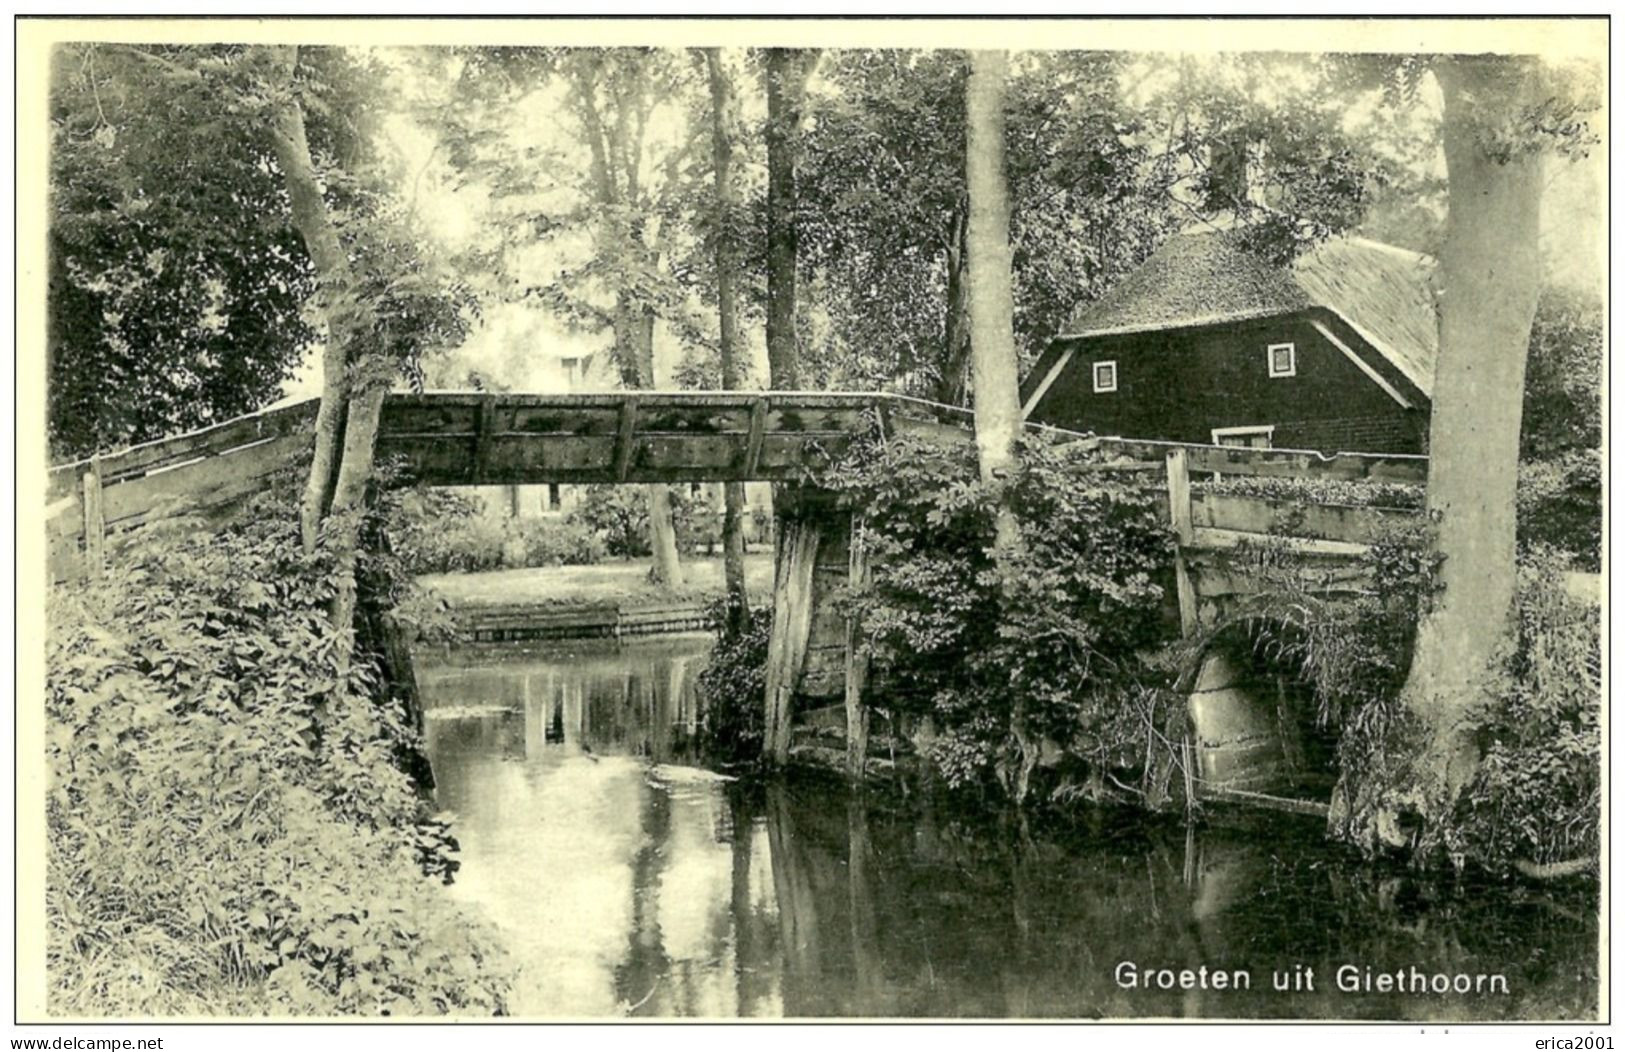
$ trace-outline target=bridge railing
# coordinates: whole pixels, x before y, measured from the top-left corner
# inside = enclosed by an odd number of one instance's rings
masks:
[[[408,477],[429,485],[747,481],[792,481],[838,458],[861,430],[880,395],[815,392],[637,392],[557,395],[446,393],[394,396],[386,403],[380,425],[378,455],[401,461]]]
[[[1214,555],[1255,544],[1302,557],[1305,583],[1323,593],[1360,589],[1365,571],[1354,561],[1397,520],[1411,519],[1420,514],[1421,487],[1426,481],[1427,458],[1421,456],[1344,454],[1328,456],[1311,451],[1276,450],[1138,442],[1116,442],[1126,456],[1148,458],[1160,452],[1164,462],[1169,521],[1177,539],[1175,574],[1182,632],[1196,632],[1202,620],[1199,602],[1258,590],[1258,582],[1233,571]],[[1397,492],[1374,491],[1377,500],[1358,503],[1338,499],[1337,484],[1348,493],[1372,483],[1413,491],[1400,501]],[[1225,479],[1280,480],[1281,485],[1264,491],[1226,489]]]
[[[379,456],[402,461],[407,479],[430,485],[766,480],[791,482],[839,459],[854,438],[878,420],[883,433],[905,432],[956,441],[970,440],[973,412],[891,393],[642,391],[559,395],[458,392],[391,395],[385,403],[378,440]],[[318,400],[310,399],[161,440],[49,469],[46,524],[52,580],[93,572],[104,562],[106,547],[137,526],[183,512],[226,508],[263,487],[265,478],[307,451]],[[1281,502],[1255,496],[1191,491],[1192,480],[1229,476],[1419,483],[1425,478],[1426,458],[1203,446],[1097,437],[1030,425],[1032,429],[1117,450],[1121,460],[1151,468],[1181,458],[1184,497],[1175,501],[1174,473],[1168,474],[1172,521],[1188,524],[1192,546],[1221,547],[1247,535],[1276,532],[1284,515]],[[1364,543],[1380,515],[1367,509],[1335,509],[1323,504],[1300,510],[1297,527],[1309,543]]]

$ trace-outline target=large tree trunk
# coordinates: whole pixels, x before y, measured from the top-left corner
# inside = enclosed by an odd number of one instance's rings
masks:
[[[1486,678],[1512,638],[1515,573],[1515,493],[1527,348],[1540,284],[1538,229],[1542,162],[1534,152],[1499,160],[1487,154],[1478,135],[1479,121],[1511,121],[1526,103],[1517,86],[1522,72],[1508,60],[1448,59],[1434,67],[1444,98],[1443,139],[1448,175],[1448,214],[1440,263],[1439,347],[1433,388],[1427,508],[1436,518],[1440,592],[1431,598],[1418,626],[1412,665],[1400,699],[1424,734],[1407,764],[1406,784],[1349,783],[1363,772],[1346,772],[1333,822],[1346,822],[1348,835],[1367,848],[1406,846],[1408,824],[1430,840],[1477,769],[1479,756],[1470,712],[1485,696]]]
[[[796,213],[797,205],[796,172],[802,101],[807,81],[816,62],[816,53],[784,49],[768,49],[765,54],[767,111],[766,137],[768,180],[766,211],[767,235],[767,342],[771,387],[776,390],[796,390],[801,384],[796,327],[797,239]]]
[[[741,269],[740,254],[735,236],[737,197],[733,171],[733,129],[737,126],[734,93],[723,65],[721,49],[712,48],[706,54],[713,115],[713,155],[716,181],[715,244],[719,317],[719,345],[723,388],[736,391],[743,386],[738,340],[737,278]],[[745,586],[743,515],[744,483],[730,480],[724,486],[723,553],[727,611],[726,630],[739,635],[748,623],[748,603]]]
[[[1005,479],[1016,465],[1015,446],[1021,424],[1013,324],[1012,264],[1009,237],[1009,203],[1004,166],[1004,102],[1007,56],[1002,51],[972,51],[967,89],[967,182],[969,197],[968,266],[975,429],[980,477],[1000,494],[993,554],[1008,589],[1008,564],[1020,544],[1019,526],[1003,492]],[[1023,696],[1017,691],[1011,713],[1011,732],[1017,748],[1009,787],[1018,803],[1024,798],[1037,757],[1037,744],[1028,730]]]
[[[378,354],[361,355],[355,367],[346,421],[341,460],[338,467],[329,517],[329,544],[334,556],[337,573],[336,589],[331,608],[334,623],[343,635],[353,631],[356,597],[355,569],[361,522],[365,509],[366,488],[372,477],[376,437],[383,403],[393,380],[394,370],[391,363]],[[341,668],[347,666],[348,652],[341,654]]]
[[[271,137],[289,194],[293,218],[316,268],[328,330],[324,361],[323,394],[318,413],[312,466],[301,505],[301,535],[307,552],[315,549],[330,488],[332,505],[324,513],[337,576],[330,614],[340,635],[337,663],[342,673],[348,670],[354,643],[357,549],[366,488],[372,473],[374,445],[382,403],[392,379],[392,369],[378,354],[368,352],[356,307],[335,307],[353,280],[349,263],[315,177],[301,107],[293,90],[293,75],[297,65],[297,47],[276,48],[276,57],[289,95],[276,114]]]
[[[665,483],[645,485],[646,508],[649,522],[650,538],[653,559],[650,575],[653,582],[672,587],[680,586],[684,579],[669,488]]]
[[[644,487],[652,558],[651,577],[654,582],[677,588],[684,582],[669,489],[665,483],[651,483]],[[631,363],[630,375],[623,366],[623,376],[629,387],[645,389],[654,387],[653,356],[653,335],[655,315],[647,309],[637,308],[621,313],[630,319],[623,328],[624,338],[630,342],[623,354],[622,361]]]
[[[971,73],[967,89],[967,183],[970,195],[968,246],[969,303],[976,438],[980,473],[985,482],[995,484],[1016,464],[1015,446],[1021,424],[1014,336],[1011,250],[1008,235],[1010,210],[1004,168],[1004,96],[1007,59],[1003,52],[971,51]],[[1001,544],[1015,541],[1014,536],[1000,536]]]
[[[570,79],[572,98],[588,136],[590,175],[599,203],[608,207],[609,220],[614,226],[610,236],[646,249],[643,217],[634,211],[641,206],[638,175],[645,122],[641,116],[629,121],[624,97],[608,123],[598,113],[593,76],[577,69]],[[625,290],[618,293],[613,315],[616,362],[625,388],[645,390],[654,386],[653,351],[654,313]],[[683,577],[668,489],[665,484],[648,484],[644,490],[653,563],[650,576],[655,582],[673,586],[681,585]]]
[[[316,422],[313,458],[300,509],[302,543],[307,554],[314,551],[333,482],[349,387],[348,364],[354,321],[334,307],[333,292],[346,288],[351,280],[349,262],[327,208],[312,162],[303,113],[293,82],[298,59],[297,46],[279,46],[272,49],[284,95],[271,123],[271,140],[289,198],[293,221],[310,255],[321,290],[319,297],[327,330],[323,353],[323,389]]]

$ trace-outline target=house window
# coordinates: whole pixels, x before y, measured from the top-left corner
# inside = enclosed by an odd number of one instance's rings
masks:
[[[1274,378],[1295,376],[1295,345],[1291,343],[1270,344],[1267,349],[1269,377]]]
[[[1266,449],[1271,448],[1274,425],[1260,426],[1230,427],[1213,429],[1211,433],[1213,445]]]
[[[1117,391],[1117,367],[1115,361],[1104,361],[1093,363],[1093,392],[1098,393],[1108,393]]]

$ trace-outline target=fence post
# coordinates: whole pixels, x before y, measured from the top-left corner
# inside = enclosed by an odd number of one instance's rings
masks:
[[[93,456],[82,478],[84,532],[86,575],[92,578],[101,578],[105,572],[105,525],[100,456]]]
[[[1177,447],[1167,454],[1166,465],[1171,524],[1175,533],[1176,545],[1174,557],[1174,567],[1182,636],[1190,636],[1196,631],[1198,618],[1196,593],[1184,555],[1184,548],[1191,544],[1194,536],[1191,502],[1187,450]]]

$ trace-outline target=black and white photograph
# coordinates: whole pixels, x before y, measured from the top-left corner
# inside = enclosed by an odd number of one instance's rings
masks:
[[[1609,19],[259,19],[18,18],[16,32],[18,581],[15,1033],[57,1037],[82,1024],[278,1023],[753,1021],[1256,1022],[1543,1025],[1515,1039],[1581,1037],[1608,1021],[1606,517]]]

